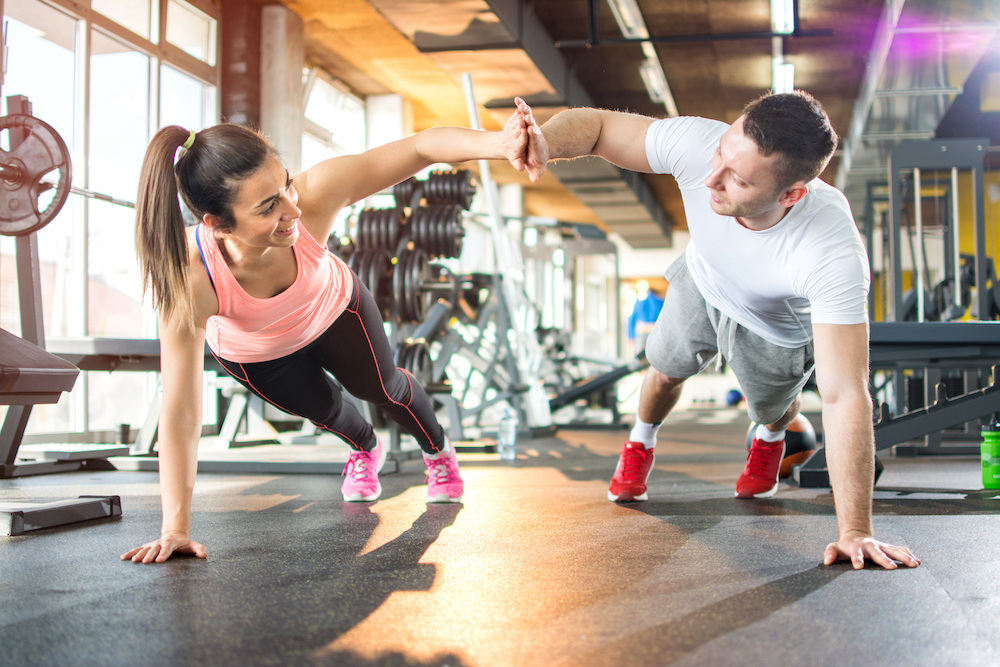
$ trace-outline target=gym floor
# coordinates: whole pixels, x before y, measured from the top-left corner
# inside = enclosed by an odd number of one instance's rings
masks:
[[[661,431],[648,502],[617,505],[606,501],[606,490],[626,431],[559,431],[555,437],[521,442],[518,461],[506,465],[490,454],[460,454],[467,491],[462,505],[425,505],[422,463],[404,460],[398,473],[383,476],[383,497],[374,504],[342,503],[339,476],[199,474],[195,495],[194,536],[208,547],[209,559],[177,558],[158,566],[121,562],[118,555],[158,534],[160,519],[157,474],[145,472],[86,472],[0,480],[0,502],[52,500],[86,494],[121,495],[123,517],[0,539],[0,664],[7,666],[221,665],[321,665],[414,667],[780,665],[975,666],[1000,664],[1000,587],[999,492],[983,491],[976,457],[898,458],[886,455],[874,507],[877,536],[912,548],[924,563],[917,569],[853,571],[848,565],[822,566],[822,550],[837,533],[831,492],[782,484],[773,500],[741,501],[731,497],[745,454],[746,415],[740,409],[677,411]]]

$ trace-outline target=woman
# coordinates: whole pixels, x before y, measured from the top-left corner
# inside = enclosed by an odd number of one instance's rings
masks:
[[[273,147],[257,131],[226,123],[194,133],[175,126],[160,130],[150,143],[143,163],[137,204],[136,243],[145,286],[151,286],[159,317],[163,398],[159,429],[159,464],[163,518],[161,537],[121,556],[134,562],[163,562],[176,552],[206,557],[206,548],[190,538],[191,505],[201,424],[203,354],[206,341],[222,365],[243,385],[272,404],[342,438],[352,448],[342,488],[344,501],[374,501],[381,493],[378,477],[386,452],[371,428],[325,373],[330,371],[352,395],[377,405],[419,442],[428,471],[428,502],[460,502],[464,489],[454,452],[434,414],[431,401],[412,375],[395,367],[378,308],[370,293],[343,262],[327,251],[326,243],[336,216],[345,207],[404,180],[429,165],[480,159],[508,159],[521,170],[527,139],[523,123],[515,113],[501,132],[481,132],[463,128],[437,127],[363,153],[326,160],[291,179]],[[177,194],[201,223],[186,229]]]

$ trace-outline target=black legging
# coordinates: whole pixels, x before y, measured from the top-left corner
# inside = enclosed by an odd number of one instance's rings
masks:
[[[376,405],[418,441],[421,448],[429,454],[439,453],[444,445],[444,431],[435,416],[431,401],[421,386],[412,375],[394,365],[392,351],[384,331],[380,310],[368,289],[354,276],[354,293],[347,308],[317,340],[290,355],[266,362],[238,363],[216,357],[225,369],[246,388],[285,412],[308,419],[318,427],[337,435],[356,450],[371,450],[377,443],[372,427],[351,403],[344,400],[338,387],[326,371],[334,375],[353,396]]]

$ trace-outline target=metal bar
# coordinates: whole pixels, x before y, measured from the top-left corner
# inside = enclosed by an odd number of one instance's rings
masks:
[[[992,32],[997,30],[997,23],[966,23],[964,24],[948,24],[917,26],[912,26],[897,28],[895,32],[898,34],[907,34],[965,32]]]
[[[923,409],[913,411],[894,418],[888,416],[888,407],[884,403],[881,408],[881,418],[874,428],[877,449],[884,449],[898,443],[905,442],[989,415],[1000,410],[1000,386],[994,381],[993,385],[949,400],[945,395],[944,384],[937,385],[937,398],[935,403]],[[997,371],[994,366],[994,378]]]
[[[916,229],[916,239],[920,247],[919,252],[914,253],[915,265],[914,286],[917,296],[917,322],[924,322],[924,289],[923,278],[924,274],[923,257],[924,245],[923,230],[921,184],[920,168],[914,168],[913,172],[914,184],[914,218]]]
[[[446,46],[430,46],[418,47],[419,53],[441,53],[461,51],[509,50],[520,49],[524,47],[518,42],[497,42],[499,43],[453,44]]]
[[[134,209],[136,203],[126,200],[121,200],[109,195],[97,192],[82,187],[70,186],[70,192],[76,194],[86,197]]]
[[[917,88],[894,90],[880,90],[874,92],[874,97],[901,97],[924,96],[932,96],[956,94],[961,94],[964,90],[959,87],[929,87],[927,88]]]
[[[612,385],[622,378],[645,368],[648,364],[645,358],[645,350],[642,350],[634,360],[599,376],[581,385],[571,388],[549,400],[550,410],[554,411],[571,403],[576,400],[590,395],[601,389]]]
[[[931,139],[935,137],[935,132],[905,131],[899,132],[878,132],[866,133],[860,136],[861,141],[874,140],[903,140],[926,139]]]
[[[901,200],[902,190],[902,181],[899,168],[893,168],[891,156],[890,158],[889,172],[890,178],[889,198],[890,202],[890,214],[888,240],[890,266],[885,269],[888,276],[887,286],[888,290],[887,309],[885,316],[886,321],[903,321],[902,304],[903,298],[902,279],[901,234],[902,204]]]
[[[903,6],[904,0],[886,0],[884,9],[877,28],[864,77],[859,93],[854,104],[850,127],[842,142],[842,155],[835,179],[834,184],[840,190],[844,191],[852,167],[854,154],[861,142],[874,97],[874,93],[877,87],[887,60],[893,37]]]
[[[600,40],[599,33],[599,6],[600,0],[588,0],[588,45],[598,45]]]
[[[960,308],[962,305],[961,273],[960,266],[961,259],[960,252],[959,215],[958,178],[958,171],[957,167],[952,167],[951,174],[951,190],[953,245],[954,288],[953,290],[954,304]]]
[[[0,163],[0,179],[12,184],[17,182],[22,178],[23,174],[22,170],[12,163]]]
[[[726,33],[691,35],[653,36],[642,38],[609,38],[603,39],[597,44],[591,44],[586,40],[565,40],[555,42],[556,48],[570,48],[628,44],[645,42],[670,43],[722,41],[759,39],[770,39],[774,37],[817,37],[832,36],[834,33],[832,29],[815,29],[789,34],[770,31],[735,33]]]
[[[973,185],[975,253],[976,298],[977,304],[976,313],[977,319],[984,320],[989,318],[992,290],[987,289],[987,265],[990,260],[987,255],[986,243],[984,183],[985,179],[984,168],[984,147],[990,143],[988,138],[977,145],[979,160],[974,162],[972,175]]]

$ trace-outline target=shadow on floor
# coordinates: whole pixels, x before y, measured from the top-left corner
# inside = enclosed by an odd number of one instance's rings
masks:
[[[819,566],[767,583],[705,606],[666,623],[645,629],[604,645],[600,649],[574,658],[574,664],[584,664],[590,667],[616,667],[623,664],[623,656],[627,656],[627,664],[631,667],[660,667],[668,665],[716,639],[765,619],[781,609],[802,599],[827,585],[850,568],[837,566]]]
[[[360,656],[354,653],[337,651],[326,655],[321,659],[311,661],[311,665],[327,665],[339,667],[466,667],[466,663],[460,658],[451,654],[436,656],[425,661],[418,661],[396,652],[390,653],[371,659]]]
[[[805,490],[817,494],[811,498],[794,498],[780,497],[788,490],[800,490],[794,483],[784,478],[776,498],[745,500],[734,498],[730,487],[682,473],[663,469],[671,465],[731,463],[740,458],[741,450],[734,447],[734,453],[719,453],[699,455],[666,455],[657,459],[658,466],[649,482],[649,501],[624,505],[651,515],[664,516],[730,516],[835,515],[831,489],[821,488]],[[973,490],[877,486],[873,509],[874,515],[945,516],[949,515],[990,514],[1000,512],[1000,490]],[[609,481],[617,464],[617,454],[610,455],[592,451],[585,445],[571,445],[557,438],[536,446],[542,455],[518,459],[515,465],[522,468],[554,467],[571,481]],[[669,490],[672,486],[689,491],[700,486],[699,495],[712,494],[717,490],[723,497],[694,500],[672,499]],[[949,494],[954,498],[915,498],[911,496]],[[885,497],[894,493],[897,497]],[[499,462],[495,465],[509,465]]]
[[[204,664],[209,665],[392,665],[420,667],[426,663],[407,661],[404,656],[384,656],[375,661],[340,651],[326,653],[339,638],[366,619],[397,591],[430,591],[438,571],[435,565],[418,562],[444,529],[454,524],[463,505],[430,505],[404,533],[370,552],[362,553],[380,520],[369,504],[344,504],[312,517],[285,512],[273,514],[265,523],[252,513],[219,513],[211,532],[226,532],[225,549],[214,548],[207,561],[184,556],[155,566],[124,563],[108,572],[99,597],[87,590],[87,599],[64,598],[58,605],[45,595],[24,602],[38,608],[31,618],[18,624],[17,634],[23,640],[0,645],[0,663],[14,665]],[[449,655],[425,664],[461,666],[462,662]]]

